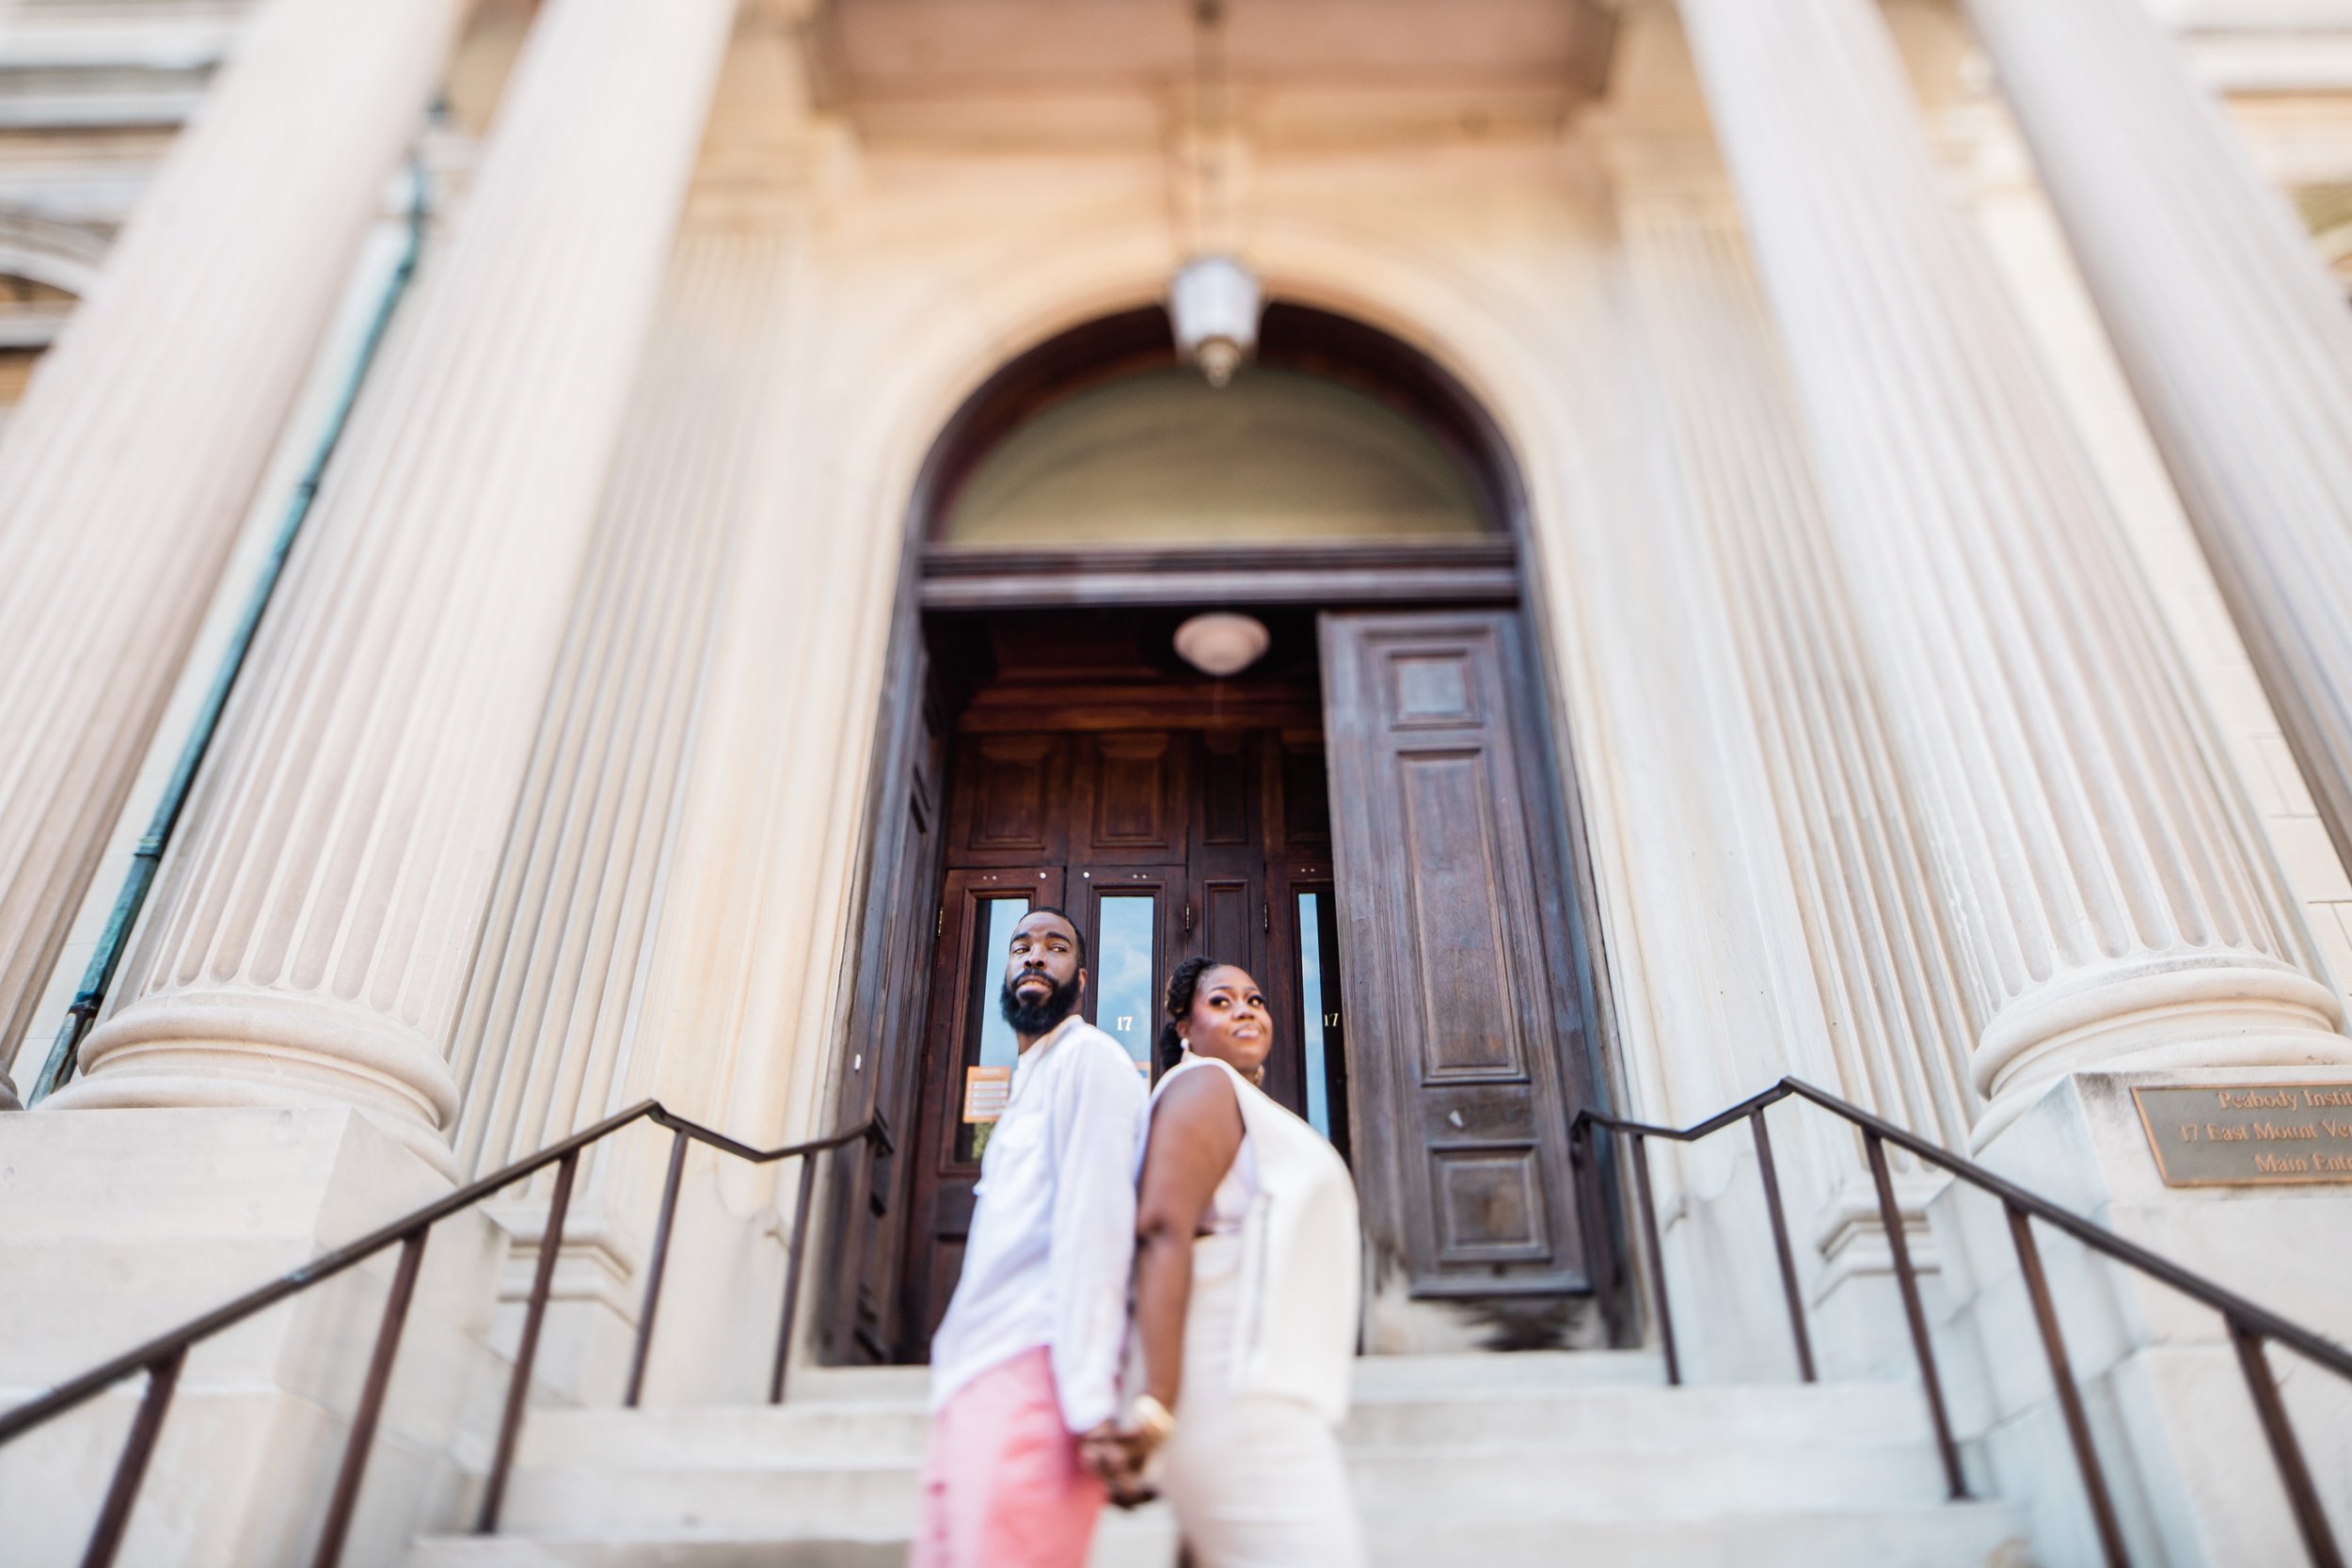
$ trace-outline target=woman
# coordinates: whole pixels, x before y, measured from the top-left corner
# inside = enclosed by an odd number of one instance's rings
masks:
[[[1360,1568],[1366,1558],[1335,1433],[1345,1414],[1358,1317],[1359,1269],[1356,1198],[1345,1165],[1327,1142],[1259,1087],[1272,1042],[1270,1012],[1257,984],[1239,967],[1197,958],[1179,966],[1168,986],[1160,1046],[1165,1070],[1153,1099],[1138,1197],[1135,1324],[1144,1392],[1134,1400],[1122,1477],[1128,1490],[1157,1449],[1163,1485],[1198,1568]]]

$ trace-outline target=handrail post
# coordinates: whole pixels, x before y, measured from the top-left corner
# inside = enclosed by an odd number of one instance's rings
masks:
[[[802,1273],[816,1176],[816,1161],[812,1155],[803,1154],[792,1233],[789,1244],[784,1303],[769,1401],[772,1405],[783,1402],[799,1301]]]
[[[647,1279],[623,1404],[631,1409],[639,1405],[649,1357],[649,1352],[689,1143],[688,1135],[682,1130],[675,1132],[651,1255],[647,1266]]]
[[[1652,1267],[1657,1310],[1668,1385],[1679,1386],[1681,1378],[1666,1278],[1666,1269],[1659,1230],[1646,1154],[1645,1135],[1636,1132],[1629,1135],[1638,1201],[1642,1212],[1644,1231]]]
[[[2324,1507],[2271,1373],[2260,1334],[2232,1317],[2227,1319],[2228,1329],[2304,1544],[2314,1568],[2345,1568],[2345,1560],[2336,1542]]]
[[[2109,1568],[2129,1568],[2129,1559],[2109,1491],[2095,1449],[2084,1405],[2075,1384],[2044,1269],[2030,1229],[2030,1217],[2016,1207],[2005,1204],[2004,1210],[2051,1371],[2062,1417],[2083,1480],[2104,1557]]]
[[[534,1278],[503,1411],[494,1457],[476,1526],[476,1534],[490,1534],[497,1528],[528,1395],[529,1385],[546,1311],[578,1161],[578,1149],[566,1153],[558,1164],[555,1187],[536,1261]]]
[[[1768,1209],[1802,1382],[1809,1384],[1817,1382],[1817,1372],[1764,1111],[1760,1105],[1749,1115],[1764,1196]]]
[[[184,1344],[149,1367],[149,1383],[125,1439],[124,1445],[82,1562],[82,1568],[110,1568],[120,1547],[142,1482],[186,1355]]]
[[[314,1560],[316,1568],[335,1568],[341,1560],[382,1411],[390,1374],[416,1285],[430,1227],[420,1227],[405,1239],[382,1317],[378,1334]]]
[[[1967,1497],[1958,1449],[1952,1433],[1919,1291],[1882,1138],[1877,1132],[1865,1130],[1865,1144],[1878,1196],[1883,1226],[1885,1231],[1936,1436],[1950,1497],[1957,1501]]]

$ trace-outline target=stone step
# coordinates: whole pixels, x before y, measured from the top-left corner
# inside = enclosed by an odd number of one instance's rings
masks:
[[[1358,1400],[1438,1394],[1466,1398],[1539,1389],[1561,1391],[1611,1386],[1663,1387],[1665,1379],[1662,1357],[1646,1351],[1573,1352],[1472,1353],[1358,1357],[1351,1385]]]
[[[1931,1447],[1915,1443],[1848,1446],[1693,1441],[1671,1449],[1511,1445],[1367,1449],[1350,1454],[1350,1470],[1368,1516],[1426,1514],[1457,1518],[1539,1513],[1553,1515],[1634,1511],[1662,1518],[1785,1507],[1797,1510],[1928,1504],[1942,1497],[1941,1474]],[[506,1529],[521,1534],[576,1532],[586,1527],[634,1539],[743,1533],[777,1537],[820,1531],[898,1532],[914,1519],[916,1467],[910,1462],[853,1463],[835,1458],[771,1461],[747,1456],[671,1468],[595,1465],[518,1467],[510,1484],[504,1514]]]
[[[1663,1387],[1657,1357],[1635,1354],[1431,1356],[1359,1361],[1345,1447],[1378,1568],[1509,1568],[1563,1561],[1685,1568],[2023,1568],[2022,1516],[1998,1505],[1946,1505],[1920,1391],[1906,1383]],[[929,1421],[922,1369],[817,1370],[799,1372],[785,1406],[534,1412],[527,1425],[500,1538],[420,1542],[410,1568],[863,1568],[901,1562],[915,1513],[915,1473]],[[1164,1508],[1106,1516],[1091,1568],[1170,1568],[1175,1532]]]
[[[1820,1512],[1730,1513],[1701,1518],[1597,1517],[1386,1521],[1370,1533],[1374,1568],[1554,1568],[1565,1561],[1582,1568],[2030,1568],[2021,1511],[1996,1505],[1972,1503]],[[744,1536],[655,1542],[577,1538],[461,1537],[421,1542],[409,1558],[408,1568],[900,1568],[907,1547],[902,1534],[877,1534],[818,1541]],[[1172,1568],[1175,1546],[1173,1525],[1155,1510],[1139,1516],[1106,1518],[1089,1568]]]
[[[1475,1395],[1373,1386],[1359,1391],[1343,1437],[1350,1449],[1531,1443],[1558,1448],[1676,1449],[1692,1442],[1873,1446],[1923,1442],[1929,1434],[1924,1402],[1916,1387],[1906,1384],[1711,1386],[1667,1389],[1631,1386],[1563,1389],[1538,1385]],[[519,1462],[526,1468],[571,1466],[673,1470],[712,1465],[916,1462],[926,1439],[929,1418],[920,1402],[834,1398],[795,1399],[784,1406],[534,1412],[525,1426]]]
[[[1662,1358],[1646,1351],[1474,1353],[1358,1357],[1353,1385],[1358,1400],[1433,1394],[1471,1397],[1541,1389],[1568,1390],[1605,1386],[1662,1386],[1664,1380]],[[841,1368],[805,1367],[791,1371],[789,1403],[867,1403],[923,1407],[928,1402],[929,1370],[923,1367]]]
[[[1556,1448],[1672,1450],[1692,1443],[1865,1447],[1925,1443],[1932,1435],[1924,1397],[1915,1384],[1854,1384],[1808,1386],[1799,1385],[1687,1387],[1603,1387],[1570,1393],[1539,1387],[1463,1398],[1441,1395],[1358,1399],[1342,1434],[1351,1451],[1414,1446],[1536,1444]]]

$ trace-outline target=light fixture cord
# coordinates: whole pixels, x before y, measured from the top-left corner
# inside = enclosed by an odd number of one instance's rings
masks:
[[[1227,241],[1226,141],[1231,122],[1230,87],[1226,40],[1227,0],[1194,0],[1195,56],[1192,87],[1193,169],[1195,186],[1192,251],[1196,256],[1224,247]]]

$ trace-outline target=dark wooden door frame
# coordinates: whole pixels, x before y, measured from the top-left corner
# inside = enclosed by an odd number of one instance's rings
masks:
[[[1474,464],[1502,538],[1423,549],[1391,546],[1336,562],[1320,546],[1268,549],[1261,562],[1232,559],[1246,552],[1173,550],[1089,562],[1070,552],[1038,552],[996,563],[930,542],[937,521],[979,456],[1028,409],[1072,386],[1166,360],[1171,351],[1157,307],[1141,307],[1061,334],[1009,362],[965,401],[934,441],[909,497],[866,803],[855,862],[868,868],[853,891],[843,964],[850,979],[835,1091],[839,1109],[890,1102],[892,1087],[866,1076],[888,1009],[892,918],[909,897],[935,904],[940,855],[928,867],[904,863],[898,826],[911,807],[910,773],[925,715],[957,704],[953,673],[926,672],[922,628],[927,609],[1186,603],[1184,588],[1214,563],[1220,584],[1263,574],[1267,601],[1340,608],[1412,603],[1456,608],[1516,602],[1533,651],[1558,647],[1540,578],[1526,569],[1534,550],[1525,489],[1508,442],[1478,399],[1435,360],[1366,325],[1311,311],[1328,325],[1329,341],[1307,345],[1303,367],[1365,382],[1384,360],[1410,387],[1407,395]],[[1577,771],[1558,728],[1566,710],[1555,660],[1534,652],[1525,673],[1534,689],[1528,760],[1546,775],[1530,798],[1553,812],[1554,838],[1565,850],[1576,935],[1573,984],[1585,1022],[1586,1071],[1600,1107],[1615,1104],[1622,1057],[1603,953],[1604,934]],[[834,1259],[817,1338],[819,1357],[837,1364],[861,1358],[854,1326],[865,1217],[904,1185],[904,1164],[849,1148],[827,1174],[821,1255]],[[1613,1170],[1603,1170],[1606,1274],[1592,1282],[1618,1342],[1627,1342],[1634,1318],[1624,1208]]]

